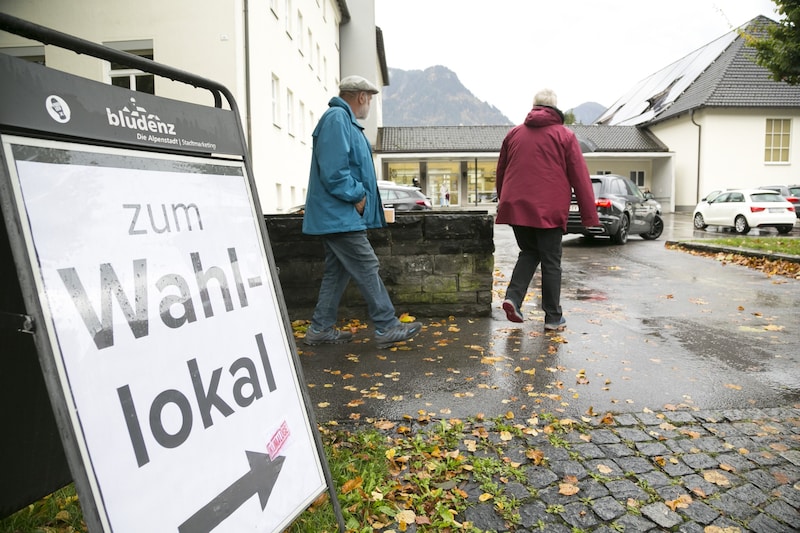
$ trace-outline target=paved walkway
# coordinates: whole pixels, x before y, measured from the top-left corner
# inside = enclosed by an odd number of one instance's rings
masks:
[[[573,533],[580,531],[617,532],[668,531],[718,533],[800,531],[800,408],[779,408],[725,411],[679,411],[624,414],[595,420],[592,427],[578,420],[575,428],[546,433],[542,430],[545,424],[519,426],[511,436],[484,424],[485,433],[473,427],[465,431],[481,444],[461,447],[461,453],[494,457],[518,465],[521,477],[497,481],[506,496],[519,502],[513,520],[503,519],[493,499],[481,503],[482,488],[474,481],[463,487],[473,503],[462,518],[485,531],[539,531]],[[529,429],[539,427],[536,435]]]

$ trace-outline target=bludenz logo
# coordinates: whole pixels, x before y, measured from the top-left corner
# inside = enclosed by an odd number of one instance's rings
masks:
[[[176,135],[174,124],[164,122],[155,114],[148,113],[146,109],[137,105],[134,97],[130,97],[130,106],[127,105],[121,109],[113,112],[110,108],[106,107],[109,125],[117,127],[126,128],[145,132],[156,133],[167,135]]]

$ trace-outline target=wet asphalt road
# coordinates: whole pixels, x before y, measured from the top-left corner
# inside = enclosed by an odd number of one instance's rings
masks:
[[[560,334],[544,334],[537,275],[522,310],[527,320],[522,324],[508,323],[500,304],[518,252],[509,226],[495,226],[495,291],[492,317],[420,319],[425,328],[409,346],[395,350],[377,350],[372,339],[372,326],[358,331],[354,342],[345,345],[308,347],[298,342],[300,357],[318,422],[416,419],[421,417],[466,418],[482,413],[489,418],[511,412],[518,416],[536,412],[555,412],[575,417],[588,413],[658,411],[689,407],[695,409],[741,409],[792,405],[800,400],[800,325],[797,315],[800,281],[781,277],[769,277],[758,271],[665,247],[665,242],[720,236],[714,232],[695,232],[689,215],[665,215],[665,234],[655,242],[633,237],[622,247],[599,238],[593,242],[576,236],[564,237],[562,306],[569,326]]]

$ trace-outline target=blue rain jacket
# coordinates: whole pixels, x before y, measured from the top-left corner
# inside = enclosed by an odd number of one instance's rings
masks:
[[[313,133],[313,149],[303,225],[303,234],[318,235],[358,231],[386,226],[370,145],[363,132],[363,128],[358,122],[348,104],[338,96],[330,99],[329,108],[320,119]],[[366,195],[364,214],[360,216],[354,206]]]

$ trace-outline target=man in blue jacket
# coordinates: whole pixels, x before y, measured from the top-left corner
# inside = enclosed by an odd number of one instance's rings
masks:
[[[386,226],[370,145],[357,119],[367,119],[372,97],[380,91],[370,82],[361,76],[349,76],[340,81],[340,94],[329,101],[329,108],[321,117],[313,133],[313,148],[303,227],[304,234],[321,236],[325,251],[325,268],[318,299],[304,342],[308,345],[348,343],[352,338],[351,332],[336,328],[339,302],[351,278],[355,281],[368,306],[368,312],[376,330],[375,336],[378,347],[383,348],[413,338],[421,328],[421,324],[400,322],[379,273],[379,261],[367,237],[367,230]]]

